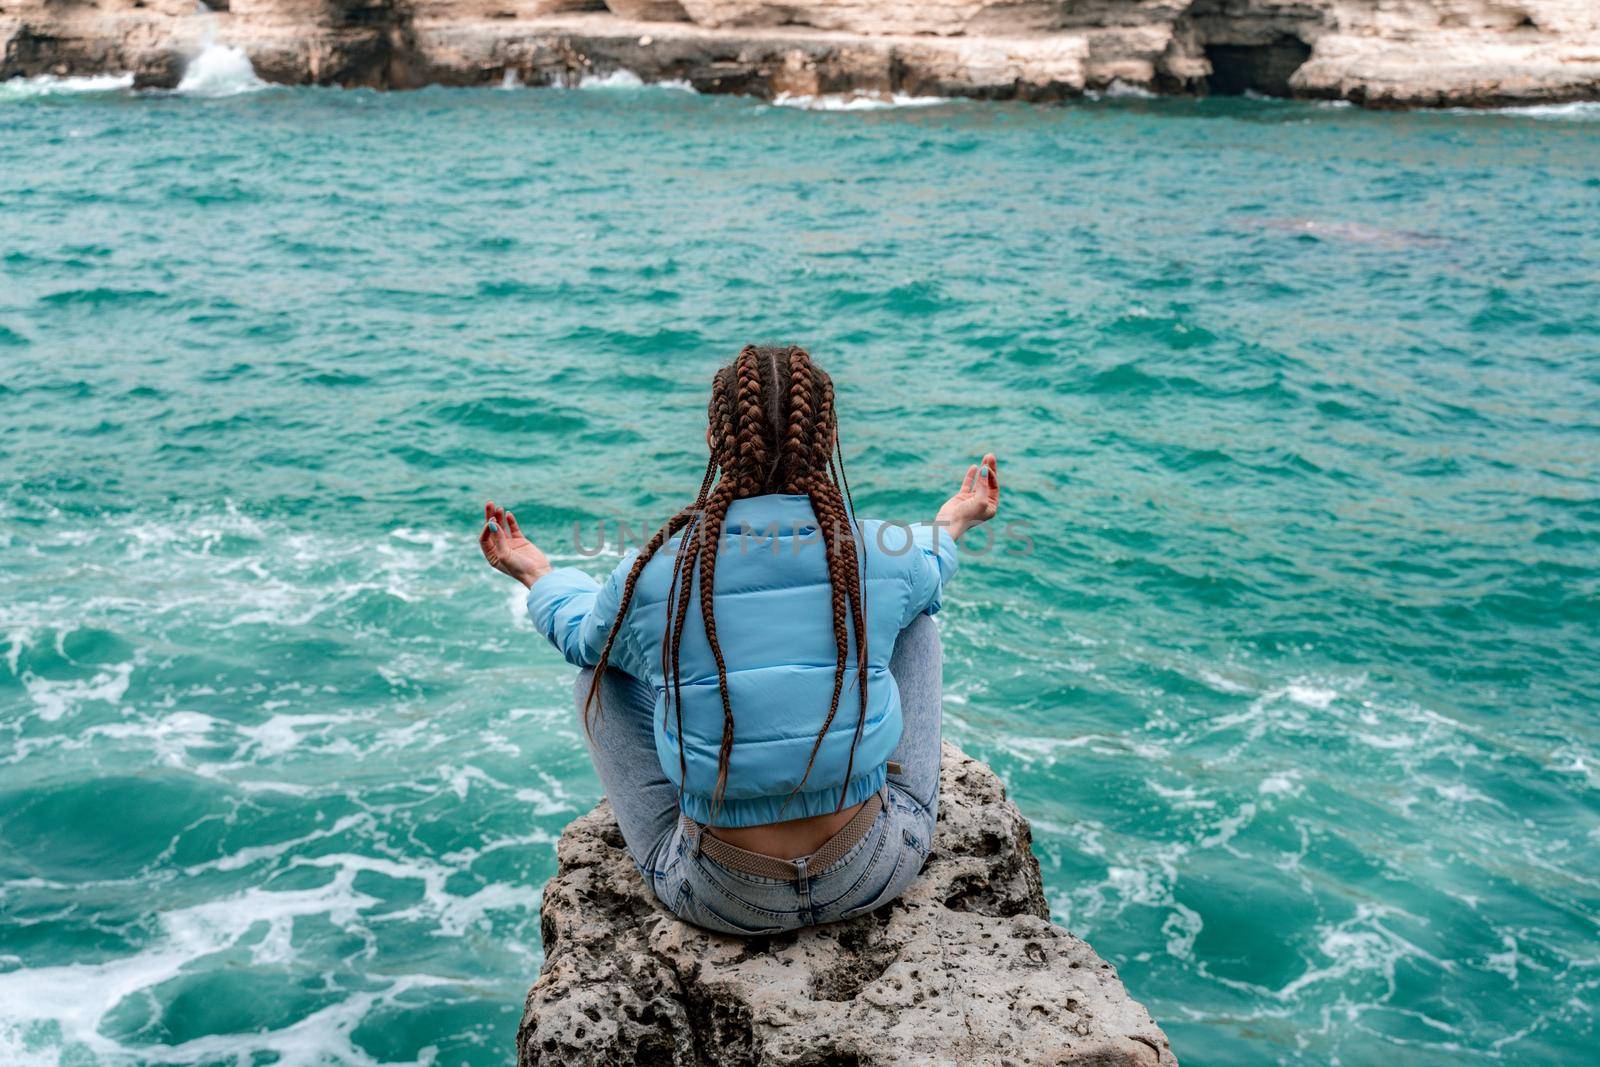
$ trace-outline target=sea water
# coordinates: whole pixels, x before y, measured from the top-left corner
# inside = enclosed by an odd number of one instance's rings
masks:
[[[124,79],[38,80],[0,90],[0,1062],[504,1064],[540,954],[538,910],[560,829],[599,797],[570,702],[570,671],[527,624],[517,587],[478,560],[474,539],[484,498],[506,502],[558,561],[602,572],[617,560],[616,527],[656,524],[699,486],[706,383],[747,341],[802,342],[836,377],[854,495],[864,514],[927,518],[984,448],[999,453],[1008,537],[973,543],[945,600],[946,736],[994,765],[1031,821],[1053,915],[1111,960],[1190,1065],[1580,1063],[1600,1042],[1600,724],[1600,114],[1583,107],[1517,113],[1389,114],[1285,102],[1110,99],[1057,107],[948,102],[870,109],[845,98],[786,108],[607,80],[585,92],[265,90],[221,55],[180,93],[132,93]]]

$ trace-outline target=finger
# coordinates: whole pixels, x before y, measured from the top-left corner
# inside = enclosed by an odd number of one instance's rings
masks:
[[[999,494],[998,469],[996,456],[991,453],[984,457],[984,465],[987,472],[987,497],[991,503],[997,503]]]
[[[975,485],[978,473],[978,467],[974,465],[969,467],[966,473],[960,492],[964,494],[971,492]]]
[[[494,520],[494,511],[495,505],[491,499],[485,503],[484,514],[486,522]]]
[[[510,535],[515,538],[523,537],[519,525],[513,513],[508,511],[506,514],[506,527]]]

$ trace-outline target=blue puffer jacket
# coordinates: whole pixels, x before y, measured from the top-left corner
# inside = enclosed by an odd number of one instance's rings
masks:
[[[828,711],[835,671],[835,646],[825,552],[810,503],[805,496],[767,495],[735,501],[729,509],[715,575],[715,614],[735,723],[728,782],[717,825],[746,827],[836,811],[859,713],[853,637],[839,708],[801,793],[788,797],[801,781],[811,749]],[[682,716],[687,777],[681,777],[676,713],[668,719],[661,653],[676,538],[646,564],[611,655],[611,665],[655,686],[655,744],[663,771],[679,788],[682,811],[703,824],[710,818],[723,725],[717,675],[701,619],[697,578],[681,644]],[[887,668],[898,633],[920,613],[938,611],[941,589],[957,569],[957,551],[949,534],[927,525],[909,527],[866,520],[861,524],[867,553],[866,581],[869,654],[868,712],[844,801],[854,805],[882,787],[902,726],[899,693]],[[534,583],[526,604],[535,626],[577,667],[596,665],[637,552],[625,556],[603,585],[575,568],[559,568]]]

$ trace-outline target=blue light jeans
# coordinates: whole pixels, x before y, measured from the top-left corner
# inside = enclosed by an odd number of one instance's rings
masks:
[[[885,785],[882,808],[870,831],[841,858],[826,868],[789,881],[760,877],[726,868],[698,851],[696,836],[682,831],[676,790],[658,764],[653,735],[654,692],[650,685],[617,671],[609,671],[602,681],[602,713],[585,736],[595,768],[610,799],[627,847],[656,896],[677,916],[700,927],[736,935],[768,934],[862,915],[894,900],[912,883],[927,857],[936,819],[940,760],[942,661],[937,627],[928,616],[921,615],[898,636],[889,668],[899,687],[904,723],[902,737],[891,759],[901,768]],[[581,671],[573,690],[580,716],[594,671]]]

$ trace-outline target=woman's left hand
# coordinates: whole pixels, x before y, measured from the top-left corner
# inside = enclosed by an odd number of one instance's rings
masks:
[[[529,587],[552,568],[546,555],[524,536],[513,514],[489,501],[485,507],[485,525],[480,534],[479,543],[485,559],[491,566]]]

